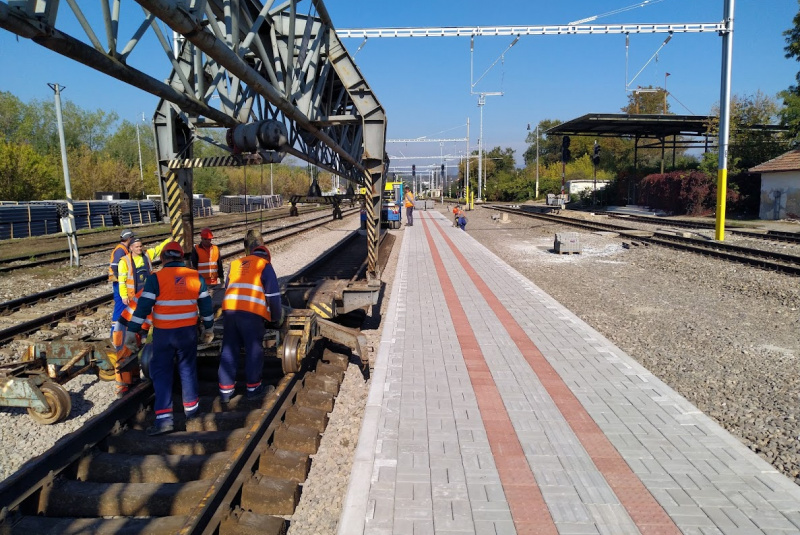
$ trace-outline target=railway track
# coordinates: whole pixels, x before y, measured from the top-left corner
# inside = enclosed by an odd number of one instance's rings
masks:
[[[794,275],[800,275],[800,256],[745,247],[721,242],[681,236],[661,231],[643,231],[613,224],[581,220],[553,214],[532,213],[513,208],[497,206],[486,206],[491,209],[558,224],[568,225],[594,231],[614,232],[633,242],[658,245],[753,266],[769,270],[778,271]]]
[[[0,531],[7,534],[106,533],[122,534],[227,533],[285,533],[286,521],[278,515],[291,515],[300,498],[300,485],[310,469],[310,456],[317,450],[348,362],[348,356],[319,347],[320,357],[298,373],[281,376],[278,358],[265,364],[265,382],[272,382],[275,390],[258,404],[238,395],[224,408],[211,391],[216,389],[216,364],[201,364],[201,417],[188,421],[176,419],[177,433],[159,437],[147,437],[143,431],[153,416],[143,408],[152,401],[152,387],[146,382],[37,461],[0,484]]]
[[[274,346],[265,350],[264,381],[276,389],[257,404],[238,394],[225,407],[219,403],[217,381],[218,347],[200,349],[198,360],[202,417],[187,421],[175,413],[176,433],[157,437],[145,437],[143,430],[152,423],[152,388],[148,380],[140,384],[131,393],[0,484],[0,533],[111,533],[118,534],[151,533],[285,533],[287,523],[281,516],[291,515],[300,498],[301,488],[327,422],[351,355],[341,346],[320,340],[298,372],[284,375]],[[307,267],[289,282],[303,283],[319,276],[354,280],[363,270],[366,244],[355,231],[324,257]],[[385,233],[381,243],[381,256],[387,259],[394,239]],[[180,396],[177,392],[175,406],[180,408]]]
[[[53,327],[60,321],[73,319],[82,314],[87,314],[112,301],[114,295],[108,290],[107,276],[103,275],[6,302],[0,304],[0,344],[4,344],[17,337],[28,335],[45,327]],[[330,215],[325,215],[289,224],[284,226],[267,229],[262,233],[267,244],[272,244],[295,237],[300,234],[319,228],[330,221]],[[216,242],[221,250],[221,257],[225,259],[241,254],[242,242],[241,238]],[[25,308],[46,302],[49,312],[30,318]],[[345,217],[359,213],[356,209],[342,212]]]
[[[69,254],[64,252],[63,246],[56,245],[56,249],[44,250],[35,254],[19,255],[0,257],[0,274],[21,269],[44,266],[60,263],[69,262],[70,258]],[[250,227],[260,222],[270,222],[285,219],[288,215],[288,209],[281,209],[276,213],[272,213],[246,222],[242,221],[236,221],[224,224],[215,224],[210,227],[214,232],[221,231],[228,231],[238,228]],[[80,247],[81,256],[102,252],[107,254],[119,242],[118,229],[113,229],[113,237],[104,239]],[[141,234],[142,238],[149,242],[160,242],[171,235],[169,231],[146,234]],[[329,210],[326,207],[300,209],[299,215]],[[136,231],[142,231],[145,227],[136,227]]]
[[[715,225],[711,223],[692,221],[687,221],[649,216],[620,214],[609,212],[603,212],[603,215],[616,219],[641,222],[649,224],[678,227],[693,229],[714,229]],[[736,235],[756,239],[788,243],[800,244],[800,233],[769,230],[757,231],[759,230],[749,230],[728,226],[725,232]]]

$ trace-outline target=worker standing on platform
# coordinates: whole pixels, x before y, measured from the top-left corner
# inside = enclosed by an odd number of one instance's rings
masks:
[[[198,340],[198,310],[202,324],[200,337],[205,345],[213,340],[213,317],[211,300],[204,280],[196,271],[185,266],[183,259],[184,253],[179,243],[171,241],[163,249],[161,255],[162,269],[148,277],[125,336],[125,346],[135,352],[137,348],[136,336],[151,311],[153,326],[153,356],[149,366],[150,375],[155,391],[155,410],[156,418],[153,426],[146,430],[148,435],[160,435],[174,430],[172,402],[173,362],[176,357],[181,380],[184,413],[189,420],[199,414],[199,399],[196,361]]]
[[[209,289],[217,284],[224,279],[223,264],[218,246],[212,244],[213,234],[210,228],[203,228],[200,233],[201,242],[193,248],[191,255],[191,265],[195,267],[204,279]]]
[[[406,213],[407,221],[406,226],[413,226],[413,215],[415,203],[414,193],[409,189],[407,189],[404,195],[404,205],[406,208]]]
[[[142,238],[135,236],[129,242],[129,253],[120,260],[118,267],[119,295],[126,306],[130,304],[131,300],[135,300],[137,295],[144,285],[145,280],[153,272],[153,261],[161,252],[164,246],[171,241],[171,237],[166,239],[158,245],[143,252]]]
[[[223,304],[223,338],[219,369],[219,380],[220,400],[226,404],[234,395],[237,366],[236,361],[242,347],[245,351],[245,371],[247,399],[258,399],[266,395],[266,389],[262,382],[263,361],[264,357],[263,342],[266,327],[265,322],[272,328],[278,328],[283,322],[280,289],[275,271],[271,263],[270,253],[266,246],[245,238],[245,256],[231,262]]]
[[[461,212],[459,205],[457,204],[453,207],[452,211],[454,218],[453,225],[454,227],[458,227],[458,217],[460,210]]]
[[[114,301],[114,306],[111,320],[112,328],[126,306],[123,302],[119,292],[118,271],[119,262],[123,257],[129,253],[129,244],[134,235],[133,231],[126,229],[121,232],[120,239],[120,243],[111,251],[109,266],[109,281],[112,282],[112,290]]]

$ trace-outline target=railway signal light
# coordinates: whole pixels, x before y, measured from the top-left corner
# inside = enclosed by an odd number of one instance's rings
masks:
[[[593,155],[592,156],[592,160],[594,164],[594,165],[598,165],[600,161],[600,145],[595,142]]]
[[[445,168],[444,164],[441,164],[440,168],[441,170],[441,176],[444,177],[445,175]]]
[[[414,164],[412,164],[412,176],[416,176],[416,169]]]
[[[569,136],[562,136],[562,145],[561,150],[562,162],[566,163],[571,158],[571,154],[569,148],[570,144],[570,140]]]

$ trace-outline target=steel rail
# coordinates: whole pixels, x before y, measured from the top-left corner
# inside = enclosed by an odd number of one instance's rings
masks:
[[[85,453],[87,445],[92,446],[98,443],[113,431],[119,428],[120,423],[132,418],[143,406],[150,402],[153,396],[153,390],[149,381],[144,381],[135,387],[128,395],[112,404],[109,408],[88,420],[81,428],[68,435],[35,461],[29,463],[0,483],[0,511],[9,510],[17,506]],[[0,512],[0,519],[4,516]]]
[[[800,275],[800,257],[786,254],[749,248],[716,241],[712,242],[704,242],[696,239],[670,235],[662,232],[653,231],[653,237],[641,236],[638,230],[605,223],[583,221],[550,214],[538,214],[510,208],[495,206],[486,206],[491,209],[555,223],[568,225],[591,230],[600,230],[616,232],[630,239],[651,243],[715,257],[735,262],[747,264],[770,270],[779,271],[794,275]]]
[[[107,293],[100,297],[47,314],[39,318],[27,321],[6,329],[0,330],[0,344],[4,344],[17,337],[35,332],[44,326],[54,324],[65,319],[75,317],[82,312],[89,309],[94,309],[113,300],[113,293]],[[313,225],[307,228],[301,228],[289,234],[264,242],[268,244],[276,243],[296,236],[319,227],[328,223],[328,215],[311,221]],[[275,229],[270,229],[263,234],[282,231],[292,227],[310,223],[305,221]],[[241,253],[240,249],[219,255],[224,259],[230,258]],[[241,244],[241,238],[222,243],[222,245]],[[93,279],[101,284],[108,279],[102,276]],[[354,209],[347,215],[353,215],[358,209]]]
[[[57,257],[40,259],[20,265],[0,266],[0,273],[12,271],[17,269],[34,267],[69,260],[69,254],[64,255],[63,247],[58,249],[45,251],[32,255],[0,258],[0,265],[20,261],[26,261],[32,257],[36,258],[41,256],[58,255]],[[211,231],[222,231],[242,226],[250,226],[260,221],[268,222],[285,218],[287,214],[271,214],[271,217],[261,218],[247,221],[235,222],[229,225],[210,225]],[[109,247],[119,243],[119,238],[115,236],[113,240],[108,240],[81,247],[81,253],[85,255],[108,250]],[[161,232],[150,235],[140,235],[144,240],[161,240],[172,235],[170,232]],[[299,216],[328,209],[326,207],[310,208],[298,211]],[[112,232],[117,233],[117,228]],[[133,227],[139,229],[143,227]],[[157,225],[162,223],[152,224]]]
[[[5,302],[0,302],[0,316],[6,315],[21,308],[35,304],[45,300],[50,299],[94,286],[98,286],[105,283],[108,279],[107,275],[102,275],[70,284]],[[281,227],[275,227],[264,231],[262,235],[280,232],[293,227],[320,220],[326,220],[328,215],[306,220]],[[231,245],[237,245],[241,243],[240,238],[217,243],[220,248]],[[168,233],[163,235],[154,235],[147,238],[157,239],[161,236],[168,236]],[[229,258],[233,253],[227,253],[220,255],[224,259]],[[344,210],[343,214],[351,215],[354,210]],[[231,227],[221,227],[216,230],[234,228],[245,224]],[[16,269],[33,266],[28,265],[24,266],[15,266]],[[160,260],[156,259],[153,264],[158,264]],[[0,272],[4,271],[0,267]]]
[[[154,398],[151,381],[143,381],[121,400],[114,403],[105,411],[91,419],[79,430],[67,436],[45,453],[22,468],[0,484],[0,525],[4,521],[13,523],[17,521],[17,516],[35,515],[35,503],[32,510],[26,503],[36,499],[36,493],[52,484],[58,476],[68,470],[91,449],[100,444],[105,437],[117,433]],[[284,415],[304,383],[304,377],[309,368],[307,362],[299,373],[286,375],[280,381],[267,406],[263,407],[256,421],[249,425],[241,443],[237,444],[222,469],[211,482],[206,493],[185,517],[183,526],[177,533],[217,533],[221,523],[241,495],[242,489],[260,456],[272,441],[266,439],[283,421]],[[349,240],[343,240],[335,249],[347,244]]]
[[[231,459],[227,462],[221,473],[214,479],[206,494],[189,514],[186,522],[178,533],[184,534],[207,533],[209,528],[214,533],[222,519],[222,513],[229,510],[232,502],[246,481],[239,475],[250,473],[261,452],[269,446],[262,444],[262,439],[269,434],[274,433],[276,427],[282,423],[282,416],[286,411],[290,402],[302,385],[301,381],[307,370],[303,370],[299,373],[286,374],[276,388],[276,399],[272,405],[263,409],[260,417],[251,427],[240,446],[233,451]]]
[[[715,225],[711,223],[660,218],[648,216],[634,215],[626,215],[609,212],[604,212],[608,217],[623,220],[627,219],[652,224],[657,224],[687,228],[715,229]],[[756,239],[785,242],[790,243],[800,243],[800,233],[770,230],[766,230],[762,232],[737,228],[726,228],[727,232],[741,236]]]

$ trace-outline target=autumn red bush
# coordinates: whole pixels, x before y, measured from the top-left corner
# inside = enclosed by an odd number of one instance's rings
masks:
[[[640,199],[651,208],[663,210],[676,214],[697,215],[706,215],[714,211],[716,204],[716,179],[708,174],[700,171],[692,170],[683,170],[662,174],[652,174],[645,177],[640,184]],[[727,195],[729,200],[736,196],[736,192],[730,190]]]

